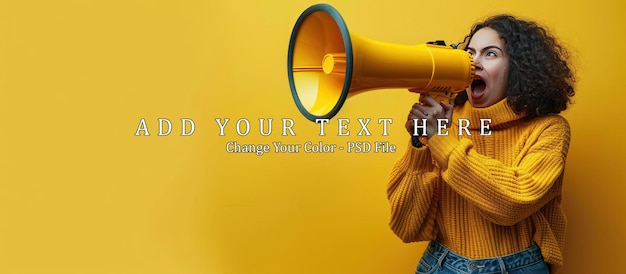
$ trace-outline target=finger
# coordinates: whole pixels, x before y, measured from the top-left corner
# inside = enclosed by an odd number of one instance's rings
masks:
[[[407,120],[406,124],[405,122],[405,127],[408,132],[411,133],[413,131],[414,125],[414,121],[412,120]]]
[[[423,105],[427,104],[427,102],[426,98],[429,97],[431,97],[426,93],[421,93],[418,101],[421,105]]]
[[[421,100],[419,101],[426,105],[432,106],[436,106],[439,105],[435,99],[429,95],[425,94],[421,94],[419,99]]]
[[[429,116],[429,112],[427,107],[425,106],[417,105],[412,109],[411,113],[415,116],[420,118],[424,118]]]
[[[427,116],[422,113],[418,111],[419,112],[411,113],[407,119],[407,121],[418,121],[418,123],[419,125],[422,120],[423,119],[428,119],[428,116]]]
[[[414,111],[420,111],[416,109],[416,107],[422,105],[418,102],[417,102],[413,104],[410,111],[409,112],[407,116],[407,119],[412,120],[412,119],[416,117],[415,116]]]
[[[425,98],[425,103],[424,105],[429,107],[429,113],[430,113],[434,116],[438,116],[446,111],[444,107],[433,98],[429,96],[430,97]]]
[[[441,105],[445,112],[445,115],[448,120],[451,120],[452,118],[453,107],[452,104],[447,104],[442,102]]]
[[[441,103],[440,101],[440,106],[442,106],[442,108],[446,111],[450,110],[451,108],[452,110],[452,104],[448,104],[442,101]]]

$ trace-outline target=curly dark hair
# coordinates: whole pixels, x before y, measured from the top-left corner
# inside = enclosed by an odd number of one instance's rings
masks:
[[[486,27],[494,29],[504,41],[506,51],[509,56],[508,86],[506,93],[509,104],[514,111],[519,114],[523,113],[530,118],[553,113],[559,113],[567,108],[571,102],[571,98],[575,93],[574,89],[575,77],[569,63],[569,52],[546,29],[535,22],[521,20],[511,15],[504,14],[491,17],[484,21],[476,24],[472,27],[470,34],[466,36],[464,46],[466,50],[474,34],[479,30]],[[467,99],[467,94],[463,91],[455,100],[456,105],[464,104]]]

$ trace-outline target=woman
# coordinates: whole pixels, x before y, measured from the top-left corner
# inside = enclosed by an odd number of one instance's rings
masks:
[[[388,186],[388,196],[391,206],[391,229],[405,242],[430,241],[416,269],[416,273],[554,273],[562,267],[566,219],[560,207],[562,181],[570,135],[568,122],[557,114],[566,109],[574,92],[574,76],[567,62],[567,53],[545,29],[533,22],[524,21],[508,15],[498,15],[477,24],[471,29],[466,49],[474,58],[477,74],[470,87],[456,98],[454,106],[439,102],[428,96],[420,96],[420,102],[412,106],[406,125],[407,129],[412,136],[412,142],[405,155],[395,164]],[[449,121],[443,133],[438,135],[437,120]],[[425,139],[412,135],[426,123]]]

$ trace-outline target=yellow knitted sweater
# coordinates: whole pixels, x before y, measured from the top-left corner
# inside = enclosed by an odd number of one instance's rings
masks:
[[[515,114],[505,99],[487,108],[474,108],[468,103],[461,107],[455,108],[447,136],[437,135],[430,138],[428,146],[416,148],[409,144],[407,152],[395,165],[390,176],[387,193],[391,208],[390,228],[405,242],[436,240],[456,253],[473,259],[500,256],[526,249],[535,243],[539,245],[542,253],[552,272],[556,272],[562,267],[566,219],[561,207],[561,192],[563,175],[570,137],[569,123],[560,115],[549,115],[531,119]],[[480,136],[481,119],[490,118],[490,136]],[[459,133],[459,122],[461,118],[469,120],[469,136],[464,129]]]

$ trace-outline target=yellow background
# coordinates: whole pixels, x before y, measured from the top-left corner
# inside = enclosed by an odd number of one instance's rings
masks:
[[[327,128],[327,136],[318,136],[318,126],[304,119],[293,104],[286,76],[287,47],[294,22],[303,10],[317,1],[151,1],[147,0],[101,1],[0,1],[0,273],[412,273],[425,244],[404,244],[388,229],[388,206],[385,194],[387,175],[408,144],[402,121],[416,96],[403,90],[374,91],[351,99],[337,117],[352,118],[350,137],[336,136],[336,119]],[[574,107],[565,112],[573,132],[565,179],[564,204],[569,220],[565,273],[618,273],[626,240],[624,141],[624,83],[626,7],[622,1],[359,1],[332,1],[353,32],[380,41],[411,45],[441,38],[451,43],[461,40],[475,21],[503,11],[542,22],[571,47],[579,81]],[[388,141],[398,146],[398,153],[368,154],[231,154],[224,152],[226,141],[256,144],[280,141],[285,143],[367,141]],[[193,118],[197,129],[191,137],[180,136],[180,118]],[[280,136],[280,118],[293,118],[297,136]],[[239,118],[248,118],[253,131],[247,136],[238,136],[233,126]],[[272,137],[259,135],[258,118],[274,118]],[[373,136],[359,137],[357,117],[374,118],[369,127]],[[158,118],[169,118],[174,126],[170,135],[158,137]],[[385,137],[375,119],[384,117],[395,119]],[[145,117],[151,136],[133,136],[141,119]],[[222,137],[215,118],[231,118]]]

